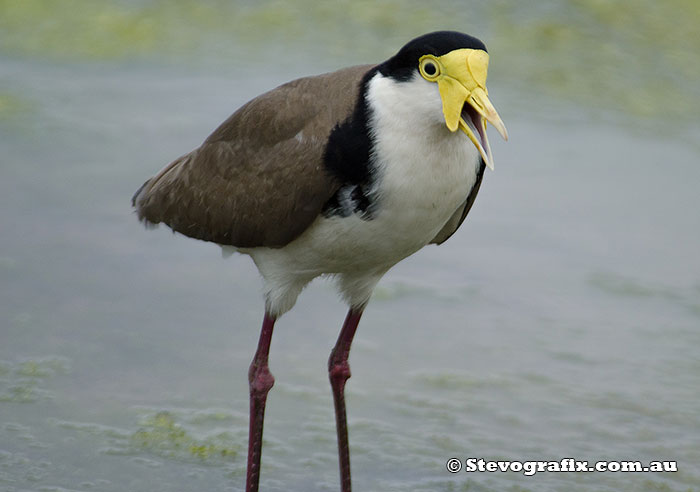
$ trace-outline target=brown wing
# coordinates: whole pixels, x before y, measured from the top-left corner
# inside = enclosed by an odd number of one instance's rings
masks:
[[[470,210],[478,193],[483,176],[485,165],[482,159],[478,170],[475,183],[469,193],[464,203],[458,208],[436,236],[429,244],[441,244],[451,237],[462,224]]]
[[[254,99],[239,109],[211,134],[199,148],[177,159],[148,181],[135,194],[133,201],[140,219],[155,224],[163,222],[176,231],[191,237],[237,247],[283,246],[301,234],[320,213],[324,205],[338,189],[339,183],[326,172],[323,160],[325,148],[331,130],[350,116],[358,96],[362,77],[372,66],[357,66],[331,73],[292,81]]]

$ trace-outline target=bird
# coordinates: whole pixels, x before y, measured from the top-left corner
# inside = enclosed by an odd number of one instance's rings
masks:
[[[246,492],[257,492],[259,485],[265,404],[274,380],[267,361],[275,322],[293,307],[303,288],[317,276],[332,277],[349,310],[327,363],[335,410],[341,492],[351,492],[350,458],[344,392],[350,373],[349,352],[359,321],[377,283],[394,265],[427,245],[443,243],[460,227],[473,205],[487,167],[493,170],[493,159],[486,131],[488,122],[507,141],[506,127],[489,99],[486,85],[489,57],[485,44],[477,38],[457,31],[435,31],[411,40],[384,62],[340,69],[335,72],[295,79],[257,97],[237,109],[198,148],[174,160],[140,187],[131,200],[139,219],[148,225],[164,224],[186,236],[219,244],[224,252],[250,255],[263,280],[264,313],[259,342],[248,372],[250,412]]]

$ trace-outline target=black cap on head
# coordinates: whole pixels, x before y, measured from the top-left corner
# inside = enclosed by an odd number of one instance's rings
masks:
[[[410,41],[394,56],[379,66],[378,70],[384,75],[402,81],[409,80],[417,69],[419,57],[428,54],[440,56],[458,49],[476,49],[487,51],[483,42],[472,36],[455,31],[438,31],[423,35]]]

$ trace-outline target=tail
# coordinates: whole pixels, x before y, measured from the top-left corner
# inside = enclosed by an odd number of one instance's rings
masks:
[[[167,173],[174,169],[179,164],[183,162],[187,156],[182,156],[169,164],[164,168],[155,176],[143,183],[140,188],[136,191],[131,200],[132,205],[136,210],[139,220],[143,222],[146,226],[155,226],[163,220],[161,216],[154,211],[152,206],[147,206],[147,203],[158,197],[151,196],[155,186]],[[149,213],[146,212],[149,207]]]
[[[138,211],[140,199],[143,198],[140,196],[145,187],[149,184],[151,180],[150,179],[148,180],[142,184],[132,197],[131,201],[132,207],[133,207],[137,208],[137,212]]]
[[[132,205],[136,210],[137,216],[140,222],[142,222],[147,229],[156,229],[160,223],[151,221],[146,215],[143,207],[142,207],[145,197],[153,179],[153,177],[142,184],[133,196],[131,200]]]
[[[139,220],[145,224],[148,228],[157,226],[157,223],[149,221],[144,212],[142,205],[148,190],[153,180],[153,177],[142,184],[132,197],[131,202],[132,205],[136,210],[137,215]]]

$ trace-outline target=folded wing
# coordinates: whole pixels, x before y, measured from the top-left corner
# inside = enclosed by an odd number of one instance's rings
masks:
[[[328,137],[333,128],[351,115],[359,93],[362,77],[372,67],[360,66],[322,75],[295,80],[257,97],[239,109],[211,134],[199,148],[175,160],[143,185],[134,196],[133,203],[141,220],[152,224],[165,223],[176,231],[191,237],[240,248],[264,246],[281,247],[300,235],[317,217],[325,204],[339,188],[339,182],[325,170],[324,155]]]

